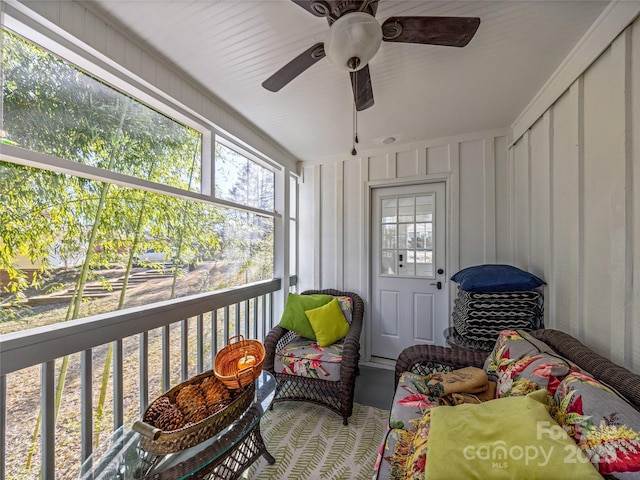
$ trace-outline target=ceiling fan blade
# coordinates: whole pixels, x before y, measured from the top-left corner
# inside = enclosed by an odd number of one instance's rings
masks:
[[[361,111],[369,108],[374,105],[374,100],[369,67],[367,64],[365,67],[355,72],[350,72],[352,87],[357,111]]]
[[[325,57],[324,47],[324,43],[317,43],[292,60],[262,83],[263,87],[268,90],[274,92],[278,91],[299,75],[312,66],[321,59]]]
[[[319,11],[312,6],[312,0],[291,0],[295,3],[309,12],[316,16],[321,17],[326,16],[320,11]],[[326,2],[322,2],[320,3],[324,3]]]
[[[446,46],[464,47],[471,41],[480,24],[480,18],[474,17],[408,17],[390,17],[382,25],[383,41],[394,42],[428,44]]]

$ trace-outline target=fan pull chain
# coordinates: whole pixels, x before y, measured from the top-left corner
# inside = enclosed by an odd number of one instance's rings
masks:
[[[354,102],[353,111],[353,148],[351,153],[354,157],[357,153],[356,146],[356,143],[358,143],[357,128],[357,115],[355,103]]]
[[[359,141],[358,142],[357,123],[357,110],[356,105],[355,96],[354,94],[353,111],[353,146],[351,154],[354,156],[357,154],[356,145]],[[357,75],[354,75],[354,91],[358,93],[357,84]]]

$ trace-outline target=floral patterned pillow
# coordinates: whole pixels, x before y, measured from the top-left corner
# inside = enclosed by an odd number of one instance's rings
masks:
[[[353,302],[351,297],[347,296],[339,296],[335,298],[337,298],[340,306],[340,308],[348,323],[351,324],[352,320]]]
[[[424,480],[425,476],[425,470],[427,459],[428,443],[428,439],[430,428],[430,409],[423,416],[411,421],[412,426],[409,430],[396,429],[392,431],[397,437],[394,450],[390,459],[391,465],[391,473],[390,478],[394,480]]]
[[[575,441],[602,476],[614,474],[616,479],[640,479],[640,413],[610,388],[599,382],[586,372],[580,371],[573,371],[560,383],[553,397],[550,412],[556,420]]]
[[[501,365],[498,370],[497,393],[499,397],[526,395],[536,390],[546,388],[551,396],[553,395],[561,381],[574,367],[566,360],[561,357],[545,353],[531,356],[527,355],[517,360]]]
[[[423,376],[409,372],[404,372],[400,378],[395,392],[390,414],[389,419],[389,427],[396,429],[410,429],[411,421],[422,417],[426,411],[437,405],[437,398],[430,396],[430,392],[426,387],[426,382],[431,376]]]
[[[551,353],[553,350],[543,342],[536,339],[523,330],[503,330],[499,335],[494,347],[485,362],[484,369],[490,377],[495,379],[507,365],[524,357],[534,355],[545,352]]]

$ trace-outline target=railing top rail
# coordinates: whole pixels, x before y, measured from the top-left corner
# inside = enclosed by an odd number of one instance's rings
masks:
[[[272,279],[220,290],[107,313],[13,333],[0,335],[0,376],[114,341],[154,329],[263,295],[281,290],[281,279]]]

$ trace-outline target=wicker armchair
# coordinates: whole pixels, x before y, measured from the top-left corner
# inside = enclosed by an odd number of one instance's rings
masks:
[[[360,296],[352,292],[345,292],[332,289],[304,291],[302,295],[321,294],[352,297],[352,321],[348,332],[343,341],[342,359],[339,368],[339,380],[332,381],[275,371],[274,367],[276,354],[298,337],[295,333],[280,326],[275,326],[264,340],[265,352],[264,369],[274,374],[277,381],[276,396],[274,402],[287,401],[304,401],[322,405],[341,415],[344,425],[348,425],[348,417],[352,415],[355,380],[359,372],[358,367],[360,355],[360,336],[362,328],[364,309],[364,304]]]

